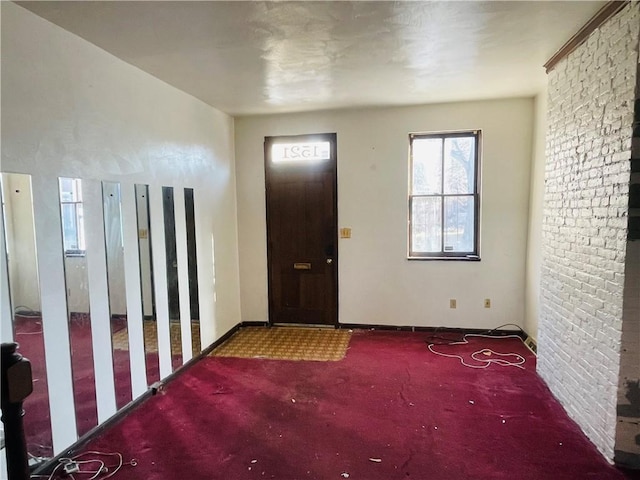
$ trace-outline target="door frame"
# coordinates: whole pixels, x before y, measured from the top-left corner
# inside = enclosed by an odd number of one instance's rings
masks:
[[[288,135],[264,136],[264,151],[265,193],[266,246],[267,254],[268,322],[268,326],[281,325],[274,321],[274,307],[272,299],[272,255],[270,245],[270,220],[269,216],[270,186],[270,168],[269,163],[271,159],[270,147],[274,142],[317,141],[330,141],[330,160],[332,164],[331,170],[333,177],[333,211],[332,216],[334,220],[335,250],[333,257],[334,268],[332,269],[335,288],[335,309],[334,322],[330,324],[286,324],[292,326],[321,327],[338,328],[340,324],[339,319],[339,239],[338,205],[337,133],[321,133]]]

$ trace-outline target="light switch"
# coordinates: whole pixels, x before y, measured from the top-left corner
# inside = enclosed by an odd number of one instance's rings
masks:
[[[351,238],[351,228],[341,228],[340,231],[340,238],[347,239]]]

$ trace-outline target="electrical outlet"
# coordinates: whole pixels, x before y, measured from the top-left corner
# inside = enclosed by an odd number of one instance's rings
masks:
[[[491,308],[491,300],[488,298],[487,297],[484,301],[484,308]]]
[[[450,308],[452,309],[456,309],[457,305],[457,303],[456,299],[450,299]]]

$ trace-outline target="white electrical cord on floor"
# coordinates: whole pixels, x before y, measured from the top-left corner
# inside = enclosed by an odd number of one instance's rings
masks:
[[[464,359],[461,355],[453,354],[448,354],[436,351],[432,348],[437,344],[430,343],[427,348],[433,353],[440,356],[459,359],[460,363],[466,367],[478,369],[484,369],[494,364],[502,366],[513,366],[524,370],[523,364],[527,361],[522,355],[515,353],[500,353],[488,348],[484,348],[476,351],[471,354],[471,358],[476,361],[482,363],[481,365],[473,365],[466,363]],[[467,337],[479,337],[493,339],[516,338],[522,341],[521,337],[517,335],[494,336],[478,334],[465,334],[462,341],[454,342],[446,344],[447,346],[456,345],[465,345],[469,344]],[[514,361],[506,360],[505,357],[512,357]],[[482,354],[485,358],[478,357]],[[500,358],[491,358],[495,356]]]
[[[124,462],[121,453],[115,452],[111,453],[107,452],[87,451],[70,458],[68,457],[59,458],[56,466],[49,475],[32,475],[31,479],[37,477],[52,480],[59,474],[67,478],[74,480],[81,478],[86,478],[86,480],[104,480],[112,477],[125,465],[136,466],[138,461],[132,459],[128,462]],[[83,460],[82,458],[90,455],[117,458],[117,464],[107,466],[104,460],[97,458]],[[82,470],[82,465],[93,464],[97,466],[91,470]],[[78,477],[83,475],[92,475],[89,477]]]

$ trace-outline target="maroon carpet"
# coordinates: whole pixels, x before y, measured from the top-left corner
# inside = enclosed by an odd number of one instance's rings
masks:
[[[484,371],[463,367],[458,360],[436,356],[426,349],[427,334],[396,332],[355,331],[347,357],[341,362],[295,362],[257,359],[205,358],[177,377],[162,393],[154,396],[88,446],[87,450],[121,452],[125,459],[137,458],[137,467],[126,466],[117,474],[118,479],[332,479],[348,478],[369,480],[414,479],[452,480],[463,479],[624,479],[624,475],[607,463],[556,402],[535,371],[535,359],[518,340],[473,339],[470,346],[456,347],[439,346],[438,350],[456,350],[465,356],[486,346],[500,352],[517,352],[526,357],[525,369],[492,365]]]
[[[24,402],[24,422],[28,451],[35,456],[51,457],[53,453],[46,370],[41,318],[17,316],[14,324],[16,341],[19,345],[18,352],[31,361],[34,391]],[[81,436],[97,425],[97,414],[90,320],[87,315],[74,315],[70,324],[70,339],[72,351],[72,368],[74,379],[74,394],[78,435]],[[131,401],[131,379],[129,369],[129,352],[125,350],[114,350],[114,377],[116,389],[116,404],[119,409]],[[148,353],[147,358],[147,371],[150,381],[159,378],[157,353]],[[115,319],[114,324],[114,331],[126,327],[125,319]]]

